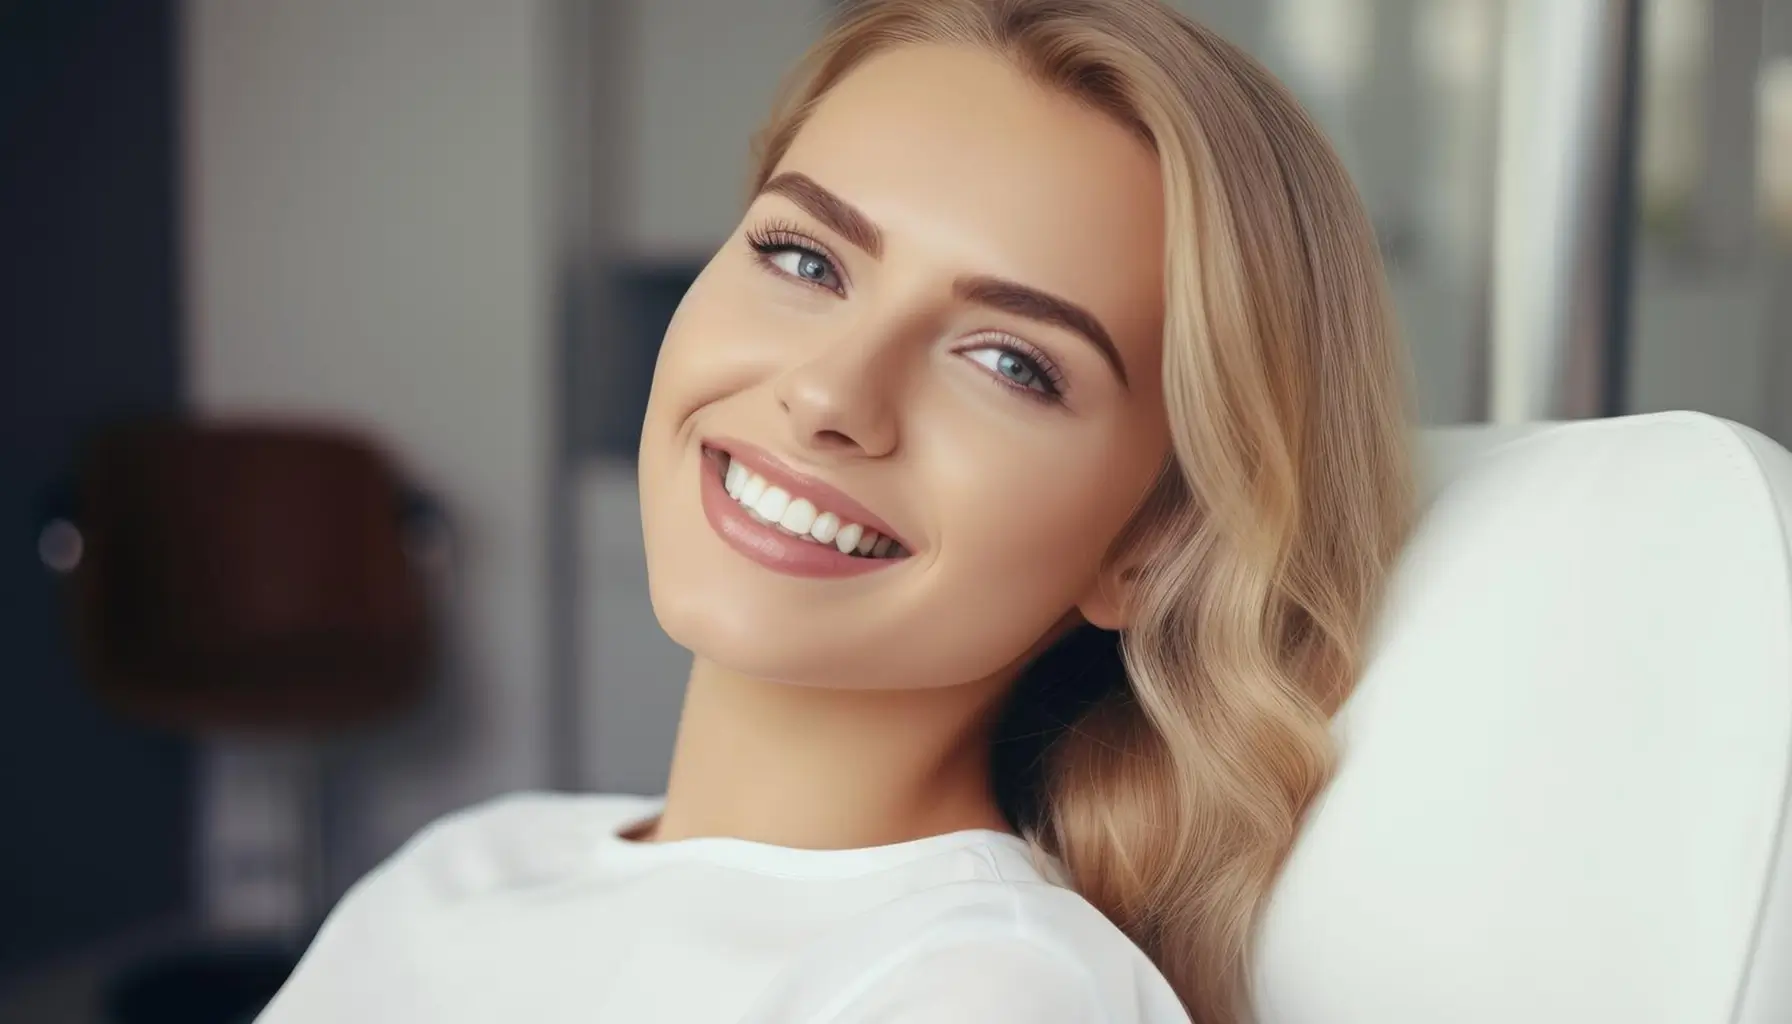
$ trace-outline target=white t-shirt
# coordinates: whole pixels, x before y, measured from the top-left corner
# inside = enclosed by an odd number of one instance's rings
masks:
[[[1022,840],[992,831],[965,831],[869,849],[816,852],[715,837],[660,843],[631,842],[618,835],[658,814],[659,801],[636,797],[527,794],[496,801],[437,821],[354,887],[332,913],[288,982],[257,1024],[991,1024],[1186,1024],[1188,1018],[1166,982],[1139,949],[1084,899],[1053,882]]]

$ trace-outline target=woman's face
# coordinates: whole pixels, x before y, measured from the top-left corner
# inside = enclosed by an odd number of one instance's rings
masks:
[[[1159,371],[1164,247],[1160,180],[1154,154],[1124,128],[974,50],[916,45],[870,59],[826,94],[729,240],[686,295],[664,339],[644,428],[639,470],[651,592],[658,619],[676,641],[728,670],[805,685],[889,688],[940,686],[993,678],[1016,667],[1074,613],[1114,626],[1114,574],[1105,557],[1168,454]]]

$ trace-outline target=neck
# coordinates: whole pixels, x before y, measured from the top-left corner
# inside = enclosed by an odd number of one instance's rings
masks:
[[[952,687],[875,691],[800,686],[739,676],[699,658],[693,666],[677,736],[664,811],[649,838],[659,841],[705,836],[725,836],[806,849],[845,849],[888,844],[970,828],[1008,830],[991,793],[988,778],[988,720],[1003,689],[998,680]]]

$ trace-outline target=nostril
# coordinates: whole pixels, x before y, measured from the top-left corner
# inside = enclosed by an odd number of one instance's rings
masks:
[[[840,431],[829,429],[816,431],[814,443],[822,447],[830,448],[857,447],[857,443],[848,435]]]

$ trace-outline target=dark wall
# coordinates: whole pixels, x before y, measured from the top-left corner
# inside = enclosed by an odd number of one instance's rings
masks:
[[[661,341],[683,297],[701,271],[702,265],[622,266],[605,275],[600,286],[607,288],[606,307],[611,314],[605,328],[574,339],[571,356],[575,385],[567,400],[573,411],[573,454],[635,458]]]
[[[89,700],[69,653],[53,584],[36,560],[36,537],[42,499],[69,467],[80,437],[92,426],[121,415],[175,410],[179,399],[178,320],[176,8],[172,0],[0,0],[0,974],[181,910],[187,901],[193,806],[190,745],[116,720]]]

